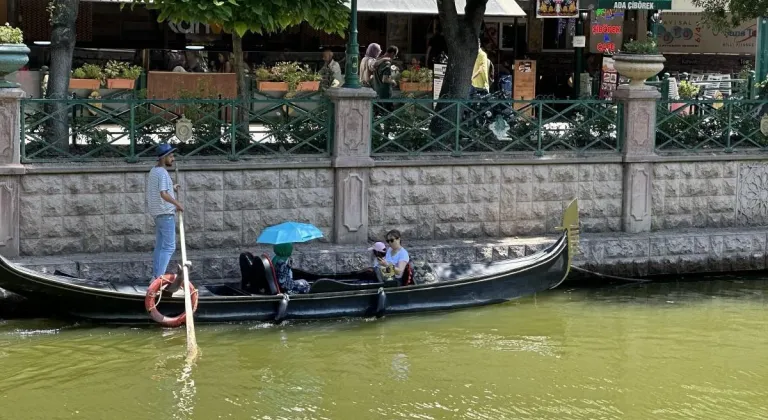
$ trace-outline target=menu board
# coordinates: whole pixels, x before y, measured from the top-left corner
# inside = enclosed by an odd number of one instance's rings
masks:
[[[614,66],[615,60],[611,57],[603,57],[603,60],[601,72],[601,81],[599,93],[599,99],[612,99],[613,93],[617,88],[619,83],[619,75]]]
[[[531,100],[535,99],[536,83],[536,61],[532,60],[515,60],[514,65],[514,73],[513,96],[513,100]],[[520,109],[527,105],[520,103],[515,103],[515,109]],[[532,109],[529,107],[529,111]]]

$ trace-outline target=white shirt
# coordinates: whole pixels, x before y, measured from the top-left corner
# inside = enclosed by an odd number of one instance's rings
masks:
[[[161,191],[166,191],[175,199],[175,195],[171,178],[166,169],[162,167],[155,166],[150,171],[147,179],[146,192],[146,199],[149,214],[153,217],[167,214],[174,215],[176,210],[174,205],[164,200],[160,195]]]

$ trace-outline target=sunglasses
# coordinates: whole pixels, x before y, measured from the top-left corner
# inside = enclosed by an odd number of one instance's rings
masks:
[[[385,240],[387,241],[385,242],[392,243],[396,240],[400,238],[389,238]]]

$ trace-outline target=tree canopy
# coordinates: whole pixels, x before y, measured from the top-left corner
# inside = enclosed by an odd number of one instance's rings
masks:
[[[182,21],[220,25],[225,31],[242,37],[247,31],[260,34],[277,32],[306,21],[311,27],[330,33],[336,33],[343,36],[348,23],[349,9],[342,0],[132,0],[131,7],[137,4],[143,4],[149,9],[159,11],[158,20],[178,23]]]
[[[704,8],[703,19],[710,27],[717,29],[725,29],[731,27],[737,26],[746,21],[768,15],[768,0],[692,0],[693,5]]]

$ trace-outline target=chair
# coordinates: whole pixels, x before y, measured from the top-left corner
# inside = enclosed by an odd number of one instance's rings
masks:
[[[240,253],[239,261],[242,279],[241,280],[241,288],[242,290],[252,294],[267,294],[267,292],[270,288],[265,273],[265,269],[261,260],[248,252]]]
[[[402,286],[414,285],[415,284],[414,279],[414,270],[413,265],[411,261],[409,261],[406,266],[404,270],[401,282]]]
[[[262,272],[265,274],[266,282],[269,288],[270,294],[275,295],[282,293],[277,277],[275,269],[267,253],[261,255],[259,259],[257,260],[263,268]]]

